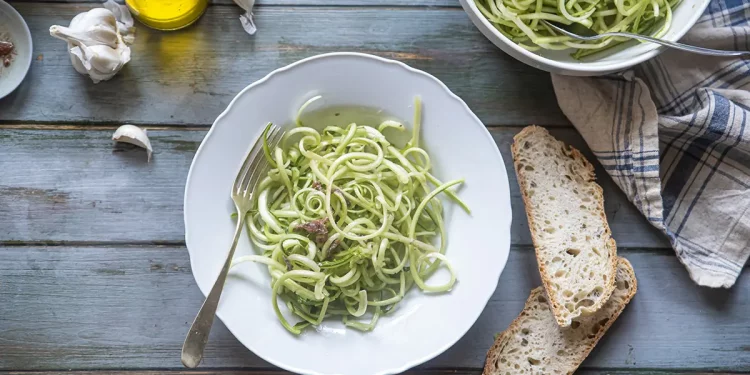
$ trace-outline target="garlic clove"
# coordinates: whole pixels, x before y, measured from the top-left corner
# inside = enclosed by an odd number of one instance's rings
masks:
[[[147,149],[147,159],[150,163],[151,156],[153,151],[149,139],[145,130],[133,125],[126,124],[119,127],[114,133],[111,139],[116,142],[122,142],[131,144]]]
[[[116,26],[116,21],[110,12],[105,9],[100,8],[96,8],[88,12],[79,15],[74,18],[69,27],[54,25],[50,28],[50,32],[51,36],[70,42],[75,42],[89,45],[102,44],[109,46],[111,48],[116,48],[119,41]],[[101,15],[97,23],[93,23],[94,19],[89,14],[95,10],[103,10],[104,14],[96,12]]]
[[[111,48],[117,48],[119,40],[116,27],[110,25],[104,24],[100,24],[87,29],[87,33],[91,39],[97,42],[97,44],[105,45]]]
[[[81,73],[89,75],[95,83],[105,80],[111,79],[130,59],[130,48],[114,50],[106,46],[100,45],[89,47],[83,44],[70,50],[71,57],[75,69]]]
[[[82,62],[82,52],[71,40],[66,40],[69,52],[71,62],[75,70],[81,74],[87,75],[88,73]],[[81,20],[87,12],[85,12],[77,15],[72,19],[69,28],[76,29]],[[52,26],[49,31],[54,38],[56,36],[52,34]]]
[[[133,18],[129,10],[125,5],[121,5],[112,0],[108,0],[102,5],[114,15],[117,21],[117,30],[121,35],[125,44],[132,44],[134,40],[134,35],[135,31]]]
[[[246,12],[239,17],[242,26],[245,31],[250,35],[254,35],[257,30],[254,20],[253,8],[255,4],[255,0],[234,0],[235,5],[236,4]]]
[[[135,24],[132,16],[126,5],[119,4],[112,0],[108,0],[103,3],[103,7],[111,12],[115,17],[124,27],[131,27]]]
[[[94,8],[86,12],[82,13],[82,17],[78,21],[75,27],[82,30],[86,30],[95,26],[103,24],[107,24],[115,27],[117,21],[115,15],[109,10],[105,8]]]
[[[84,52],[90,63],[91,68],[102,74],[115,74],[124,64],[120,59],[120,55],[117,50],[115,50],[103,45],[96,45],[91,47],[84,47]]]
[[[240,16],[240,21],[243,28],[249,35],[253,35],[257,32],[257,28],[254,22],[252,12],[248,12]]]
[[[118,42],[117,31],[117,21],[114,15],[108,10],[104,8],[95,8],[82,14],[84,15],[78,20],[74,27],[72,21],[70,28],[87,35],[89,39],[97,42],[97,44],[105,44],[115,49]]]
[[[75,29],[77,29],[79,24],[81,23],[81,21],[87,13],[88,12],[84,12],[76,15],[71,21],[69,27]]]
[[[50,29],[50,35],[54,37],[65,41],[69,43],[91,45],[104,44],[111,48],[115,48],[117,43],[110,45],[105,37],[96,32],[90,33],[85,31],[81,31],[62,26],[53,25]]]
[[[84,63],[85,60],[87,65],[88,63],[83,55],[83,52],[80,47],[76,46],[72,46],[69,42],[69,53],[72,65],[77,72],[84,75],[88,75],[88,71]],[[98,81],[93,82],[98,84]]]

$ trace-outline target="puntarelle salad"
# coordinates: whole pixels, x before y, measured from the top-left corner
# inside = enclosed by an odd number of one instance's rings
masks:
[[[607,32],[628,32],[660,38],[666,34],[672,22],[672,10],[681,0],[475,0],[475,4],[482,14],[504,35],[522,47],[532,51],[540,49],[560,50],[572,48],[577,50],[571,55],[575,58],[582,58],[614,46],[630,39],[610,37],[594,41],[580,41],[559,34],[539,20],[545,20],[567,25],[578,24],[599,34]]]
[[[444,194],[470,214],[469,209],[450,188],[463,183],[462,178],[443,183],[432,174],[430,156],[420,145],[421,101],[416,97],[412,138],[402,149],[385,139],[384,133],[405,131],[404,125],[395,121],[386,121],[374,127],[352,123],[346,127],[326,126],[321,132],[300,122],[300,115],[309,104],[320,97],[314,97],[300,108],[294,128],[286,132],[279,146],[271,150],[264,137],[264,152],[271,169],[255,189],[254,208],[247,219],[250,237],[256,248],[263,251],[262,255],[236,257],[232,266],[249,261],[266,264],[271,275],[272,305],[281,324],[291,333],[299,334],[307,327],[319,325],[327,317],[340,317],[345,325],[363,331],[373,330],[380,316],[391,311],[414,285],[425,292],[446,292],[453,287],[457,276],[445,255],[446,239],[442,204],[437,196]],[[451,274],[443,285],[428,284],[426,280],[442,266]],[[300,321],[292,324],[284,317],[279,307],[279,297]]]

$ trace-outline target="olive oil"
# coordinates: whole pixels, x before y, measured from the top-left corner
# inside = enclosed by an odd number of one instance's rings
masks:
[[[135,17],[144,24],[152,28],[160,30],[174,30],[183,28],[189,26],[201,16],[207,7],[209,0],[126,0],[127,5]]]

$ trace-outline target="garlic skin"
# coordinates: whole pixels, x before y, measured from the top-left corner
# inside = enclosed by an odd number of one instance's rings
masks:
[[[122,142],[132,144],[138,146],[147,150],[147,161],[150,162],[153,151],[150,141],[145,130],[139,127],[130,124],[126,124],[119,127],[114,133],[111,139],[116,142]]]
[[[117,28],[123,40],[127,45],[131,45],[134,41],[135,35],[134,20],[127,6],[121,5],[112,0],[108,0],[102,5],[108,10],[113,13],[117,21]]]
[[[256,0],[235,0],[233,1],[246,12],[239,17],[239,18],[243,28],[249,35],[253,35],[256,33],[257,29],[253,19],[254,15],[252,11]]]
[[[95,8],[77,15],[72,20],[69,27],[55,25],[50,27],[50,35],[67,42],[72,65],[80,73],[89,76],[96,83],[113,78],[131,58],[130,44],[134,41],[134,34],[133,19],[126,7],[109,0],[104,4],[105,8]]]

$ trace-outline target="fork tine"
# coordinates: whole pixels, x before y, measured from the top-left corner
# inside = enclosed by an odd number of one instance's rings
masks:
[[[238,191],[239,194],[247,195],[252,192],[252,190],[257,183],[260,175],[261,177],[263,172],[268,169],[268,164],[264,157],[257,157],[252,163],[247,174],[243,178]],[[271,149],[275,148],[282,137],[284,132],[280,132],[280,128],[277,127],[271,130],[268,138],[268,144]]]
[[[240,181],[242,181],[243,176],[247,173],[250,166],[252,160],[254,160],[257,155],[258,150],[258,146],[262,140],[264,131],[255,141],[251,147],[249,148],[237,173],[233,186],[233,192],[236,191]]]
[[[234,194],[239,194],[243,185],[243,182],[252,169],[253,164],[259,157],[263,149],[262,147],[263,141],[263,133],[256,140],[252,146],[248,151],[238,172],[233,185],[232,192]],[[276,133],[280,128],[272,124],[269,132]]]
[[[253,164],[247,176],[243,179],[241,191],[243,195],[247,196],[251,193],[262,177],[271,167],[265,160],[264,158],[258,158],[258,162]],[[276,148],[284,132],[279,131],[272,134],[272,138],[269,138],[268,143],[269,147]]]
[[[237,193],[242,181],[249,171],[253,160],[257,159],[258,153],[257,148],[253,147],[248,151],[238,172],[233,185],[232,192],[233,194]]]

